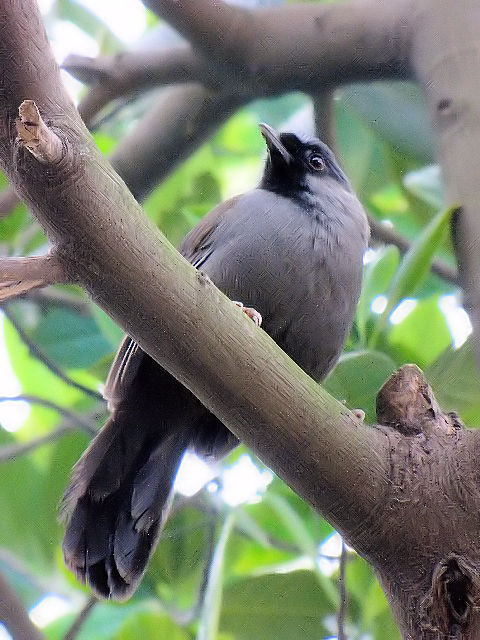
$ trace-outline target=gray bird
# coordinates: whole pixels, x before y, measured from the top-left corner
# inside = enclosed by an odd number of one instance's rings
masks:
[[[361,287],[363,256],[368,241],[369,231],[365,213],[330,149],[317,138],[304,138],[291,133],[279,134],[266,124],[259,125],[269,151],[260,187],[224,202],[212,210],[182,241],[179,252],[206,275],[231,299],[241,301],[254,319],[261,313],[264,330],[316,381],[322,381],[337,361],[351,326]],[[129,597],[139,583],[169,512],[175,475],[187,448],[202,456],[221,458],[239,443],[235,436],[213,415],[196,398],[127,336],[121,344],[106,383],[105,394],[112,412],[109,419],[74,468],[71,482],[64,496],[61,511],[67,523],[63,546],[66,565],[100,597],[122,599]]]

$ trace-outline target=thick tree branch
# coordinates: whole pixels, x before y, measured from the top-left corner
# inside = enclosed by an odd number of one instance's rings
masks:
[[[164,177],[195,150],[227,120],[238,107],[246,101],[246,97],[239,95],[227,95],[211,93],[199,85],[190,85],[170,88],[162,93],[148,113],[124,137],[117,146],[110,159],[113,166],[119,173],[137,199],[142,201]]]
[[[144,0],[144,4],[161,17],[165,19],[187,39],[195,47],[210,54],[214,52],[224,57],[234,40],[241,47],[241,41],[248,33],[251,23],[251,12],[216,0],[196,0],[195,4],[188,0]]]
[[[263,92],[298,89],[314,92],[328,85],[334,86],[359,79],[406,78],[411,76],[408,54],[408,48],[411,31],[410,10],[415,0],[398,0],[394,3],[385,3],[372,0],[334,4],[309,4],[287,5],[250,11],[229,5],[220,1],[202,0],[193,4],[187,0],[148,0],[146,4],[169,22],[197,49],[208,59],[213,55],[218,64],[223,64],[231,79],[237,83],[241,81],[254,92],[253,87],[262,88]]]
[[[15,640],[43,640],[44,636],[41,632],[31,621],[26,610],[21,601],[0,573],[0,620]]]

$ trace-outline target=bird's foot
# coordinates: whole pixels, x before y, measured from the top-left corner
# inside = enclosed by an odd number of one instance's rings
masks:
[[[361,410],[363,409],[352,409],[352,412],[354,416],[362,422],[364,422],[365,418],[365,411]]]
[[[232,302],[241,309],[256,325],[260,327],[262,323],[262,317],[260,313],[253,308],[245,307],[242,302],[236,301]]]

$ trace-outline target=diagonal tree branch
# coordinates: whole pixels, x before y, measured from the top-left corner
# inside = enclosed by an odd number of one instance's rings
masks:
[[[15,640],[44,640],[44,635],[31,621],[23,604],[16,594],[4,578],[0,573],[0,620]]]
[[[374,428],[364,425],[297,367],[266,334],[251,324],[212,283],[179,255],[142,213],[139,206],[95,146],[63,90],[34,1],[24,0],[20,11],[16,0],[6,0],[0,40],[0,63],[10,81],[0,86],[0,161],[5,172],[48,233],[68,274],[82,285],[145,350],[200,399],[230,430],[248,445],[301,496],[325,516],[376,569],[405,637],[431,639],[431,630],[439,628],[442,640],[459,631],[464,638],[478,637],[480,614],[475,604],[480,598],[478,551],[472,543],[480,534],[477,514],[480,496],[476,463],[480,446],[479,432],[465,429],[454,413],[443,413],[417,367],[406,366],[389,379],[377,397],[377,416],[386,426]],[[62,161],[45,165],[15,141],[15,113],[27,94],[38,106],[43,118],[62,140]],[[396,45],[402,54],[403,34],[395,44],[389,42],[393,29],[384,27],[381,39],[376,21],[371,46],[378,48],[380,70],[392,63],[391,52]],[[406,11],[399,24],[411,25],[435,13],[431,0],[423,0],[428,14],[409,13],[412,3],[394,3]],[[466,1],[473,19],[477,8]],[[302,5],[299,14],[318,5]],[[360,17],[352,10],[353,21]]]

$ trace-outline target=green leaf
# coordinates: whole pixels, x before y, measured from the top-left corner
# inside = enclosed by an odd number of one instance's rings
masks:
[[[121,604],[111,602],[99,601],[79,630],[76,640],[110,640],[114,638],[123,640],[123,636],[117,635],[125,624],[131,620],[133,624],[139,615],[145,611],[149,612],[159,610],[158,604],[152,601],[132,602]],[[61,640],[74,621],[76,614],[69,614],[56,620],[47,626],[44,631],[48,640]],[[179,640],[183,640],[180,635]]]
[[[220,631],[233,634],[236,640],[288,640],[299,638],[303,640],[319,640],[328,632],[324,624],[324,617],[332,613],[331,606],[314,573],[309,571],[296,571],[284,574],[275,574],[252,577],[236,581],[225,587],[220,622]]]
[[[405,175],[403,182],[407,190],[417,197],[423,200],[437,210],[444,208],[444,203],[443,190],[441,181],[440,168],[438,165],[431,165],[409,172]]]
[[[283,496],[269,492],[264,495],[263,502],[271,507],[275,512],[280,520],[287,529],[299,547],[304,553],[315,561],[317,557],[317,546],[316,542],[310,534],[303,521],[289,503]]]
[[[53,400],[70,409],[82,407],[86,409],[92,406],[93,400],[87,397],[80,391],[64,382],[54,374],[39,360],[30,356],[29,351],[9,322],[5,319],[4,326],[4,334],[11,366],[22,387],[22,393],[34,395]],[[20,431],[16,435],[23,440],[46,433],[59,422],[60,418],[55,411],[32,404],[30,414]],[[76,373],[76,379],[90,386],[92,381],[86,372],[83,370]],[[43,456],[42,449],[38,452]]]
[[[75,0],[56,0],[54,7],[57,19],[66,20],[70,21],[98,42],[102,42],[102,53],[111,53],[121,49],[125,44],[118,38],[113,33],[104,22],[85,6]]]
[[[143,611],[135,615],[131,616],[115,636],[115,640],[139,640],[139,638],[149,639],[160,638],[167,640],[190,640],[192,636],[176,624],[168,617],[164,614],[154,611],[149,612]]]
[[[151,581],[169,586],[175,593],[178,605],[189,606],[190,602],[187,598],[193,593],[204,565],[206,554],[207,529],[211,526],[209,517],[204,513],[190,506],[185,506],[176,513],[168,522],[162,534],[159,546],[150,563],[146,578]],[[183,592],[184,602],[179,602],[180,592]]]
[[[323,384],[326,389],[339,400],[344,401],[349,408],[358,408],[364,410],[366,422],[375,422],[375,400],[377,392],[384,382],[396,370],[396,364],[389,356],[379,351],[364,350],[360,351],[348,352],[342,355],[338,363]]]
[[[219,539],[216,546],[209,570],[207,586],[204,598],[197,636],[197,640],[216,640],[218,632],[222,599],[223,585],[222,579],[226,548],[229,538],[235,524],[236,515],[235,511],[231,511],[227,516],[222,527]]]
[[[90,317],[76,313],[67,309],[54,309],[43,316],[32,333],[32,338],[45,353],[60,366],[66,368],[83,368],[93,364],[112,351],[112,347],[105,339],[100,331],[97,323]]]
[[[324,519],[282,481],[278,477],[274,477],[266,495],[272,494],[281,496],[294,511],[301,520],[308,536],[317,544],[330,535],[334,531],[330,524]],[[278,515],[277,510],[264,498],[260,503],[244,505],[244,509],[253,517],[266,534],[289,544],[298,545],[296,532],[287,518],[285,523]]]
[[[118,142],[111,136],[103,132],[99,131],[94,131],[92,135],[97,146],[101,152],[105,155],[107,155],[112,152]]]
[[[369,343],[372,348],[376,345],[381,332],[385,329],[389,316],[402,299],[408,295],[412,296],[419,288],[428,274],[432,260],[436,251],[443,241],[448,229],[451,217],[457,207],[452,207],[436,215],[423,230],[416,241],[404,257],[391,285],[388,295],[388,302],[386,307],[377,322]]]
[[[373,299],[379,295],[385,294],[398,266],[400,259],[400,253],[397,247],[390,245],[376,251],[374,259],[365,266],[362,291],[357,308],[356,315],[356,323],[363,345],[366,339],[367,322],[372,314],[371,309],[371,303]]]
[[[124,335],[124,331],[117,325],[113,319],[94,303],[90,302],[89,306],[90,308],[90,312],[95,322],[103,337],[107,340],[110,345],[112,350],[117,348]]]
[[[413,362],[423,369],[432,364],[451,343],[451,337],[445,317],[438,305],[440,295],[436,295],[428,299],[418,301],[416,306],[401,323],[391,326],[387,336],[387,340],[391,350],[399,363]]]
[[[418,86],[410,82],[383,82],[381,83],[360,83],[344,88],[340,94],[340,103],[345,102],[351,110],[364,120],[376,135],[394,148],[399,150],[401,155],[406,155],[423,162],[430,160],[433,156],[431,129],[425,106],[423,95]]]
[[[474,352],[472,338],[470,338],[458,349],[448,348],[425,373],[427,380],[431,385],[442,409],[446,411],[456,411],[468,426],[480,426],[480,377]]]

